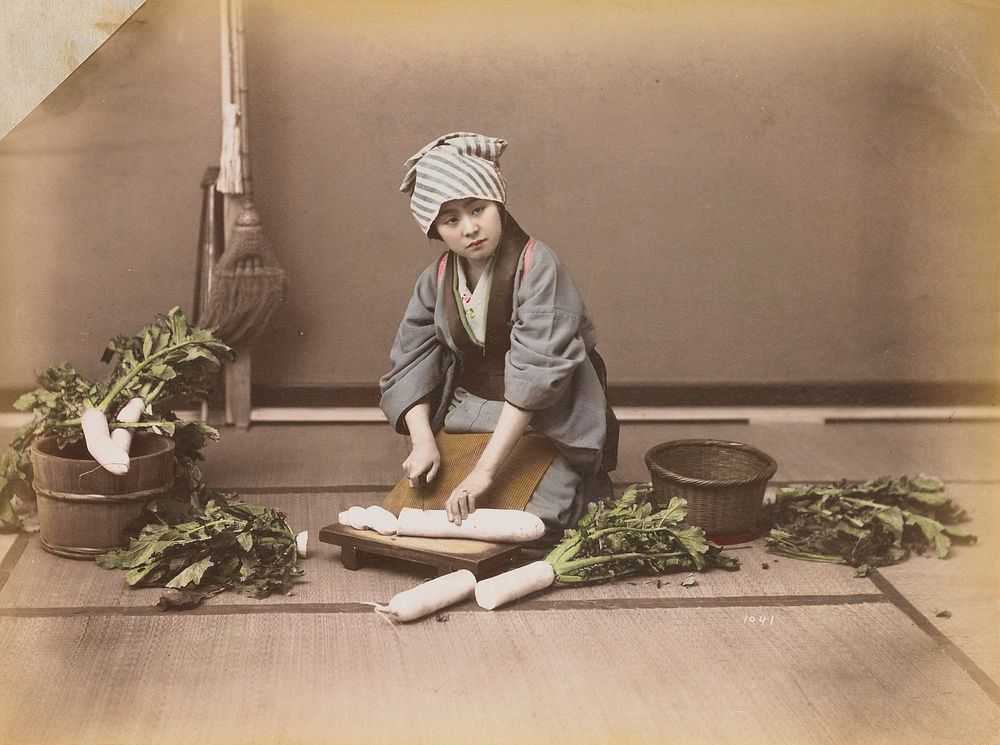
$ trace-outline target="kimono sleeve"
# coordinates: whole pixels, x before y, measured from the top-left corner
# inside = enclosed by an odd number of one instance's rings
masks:
[[[417,281],[414,291],[397,331],[390,353],[390,371],[379,380],[381,394],[380,407],[398,434],[408,434],[404,416],[407,411],[426,397],[439,391],[446,363],[447,349],[438,337],[435,322],[435,308],[437,289],[436,264],[425,270]]]
[[[547,408],[559,401],[570,385],[574,372],[587,358],[587,346],[580,329],[588,320],[586,308],[567,270],[547,247],[536,242],[529,269],[524,273],[516,293],[515,316],[511,334],[511,348],[506,360],[505,375],[505,399],[519,408],[535,411]]]

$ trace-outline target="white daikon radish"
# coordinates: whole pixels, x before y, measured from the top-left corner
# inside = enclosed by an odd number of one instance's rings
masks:
[[[383,535],[396,534],[398,521],[395,515],[381,506],[373,505],[366,508],[366,521],[368,526]]]
[[[555,573],[552,565],[545,561],[537,561],[478,582],[475,588],[476,601],[484,609],[491,610],[536,591],[544,589],[552,585],[555,580]]]
[[[469,570],[463,569],[441,576],[395,595],[387,605],[375,605],[376,612],[395,621],[405,622],[414,620],[471,597],[474,593],[476,585],[476,578]]]
[[[81,418],[81,426],[88,451],[98,463],[110,472],[116,475],[123,475],[129,471],[129,456],[122,448],[114,443],[111,439],[105,414],[98,409],[90,408],[85,410]]]
[[[128,401],[118,414],[117,421],[125,423],[135,423],[139,421],[145,407],[145,402],[140,397],[134,397]],[[115,429],[110,434],[111,440],[128,454],[133,437],[133,432],[131,428],[124,427]]]
[[[338,518],[340,523],[359,530],[363,530],[368,528],[367,515],[366,509],[358,506],[354,506],[345,511],[339,513]]]
[[[302,531],[296,535],[296,544],[297,554],[299,558],[307,558],[308,531]]]
[[[399,515],[397,533],[401,535],[432,537],[461,538],[497,542],[526,542],[541,538],[545,532],[544,523],[539,517],[529,512],[517,510],[482,508],[474,510],[458,525],[449,521],[445,510],[422,510],[414,508],[403,508]]]

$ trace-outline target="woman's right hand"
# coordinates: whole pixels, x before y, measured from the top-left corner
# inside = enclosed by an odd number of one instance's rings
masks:
[[[441,461],[441,457],[435,441],[431,439],[414,441],[412,445],[411,453],[402,464],[404,476],[409,479],[411,486],[417,486],[417,477],[422,474],[426,475],[425,483],[430,483],[439,471]]]

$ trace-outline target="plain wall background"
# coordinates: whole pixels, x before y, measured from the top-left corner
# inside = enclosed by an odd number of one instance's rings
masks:
[[[386,368],[388,348],[416,276],[441,250],[422,237],[398,188],[406,157],[448,130],[482,131],[511,142],[501,162],[509,187],[511,211],[527,231],[552,246],[569,266],[597,321],[600,347],[616,384],[931,382],[995,382],[1000,358],[1000,76],[996,56],[1000,11],[975,2],[558,2],[246,0],[251,159],[257,207],[292,289],[253,356],[254,382],[272,386],[372,385]],[[99,357],[109,337],[134,331],[174,305],[191,308],[204,170],[217,162],[221,136],[218,4],[201,0],[149,0],[127,23],[0,143],[0,339],[0,389],[29,388],[44,367],[66,359],[90,376],[104,373]]]

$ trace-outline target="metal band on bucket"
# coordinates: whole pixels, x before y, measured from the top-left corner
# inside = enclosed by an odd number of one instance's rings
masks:
[[[114,495],[86,494],[69,493],[51,490],[41,487],[36,481],[32,485],[36,493],[55,499],[64,501],[96,503],[146,501],[150,498],[164,494],[172,489],[173,483],[149,489]]]

